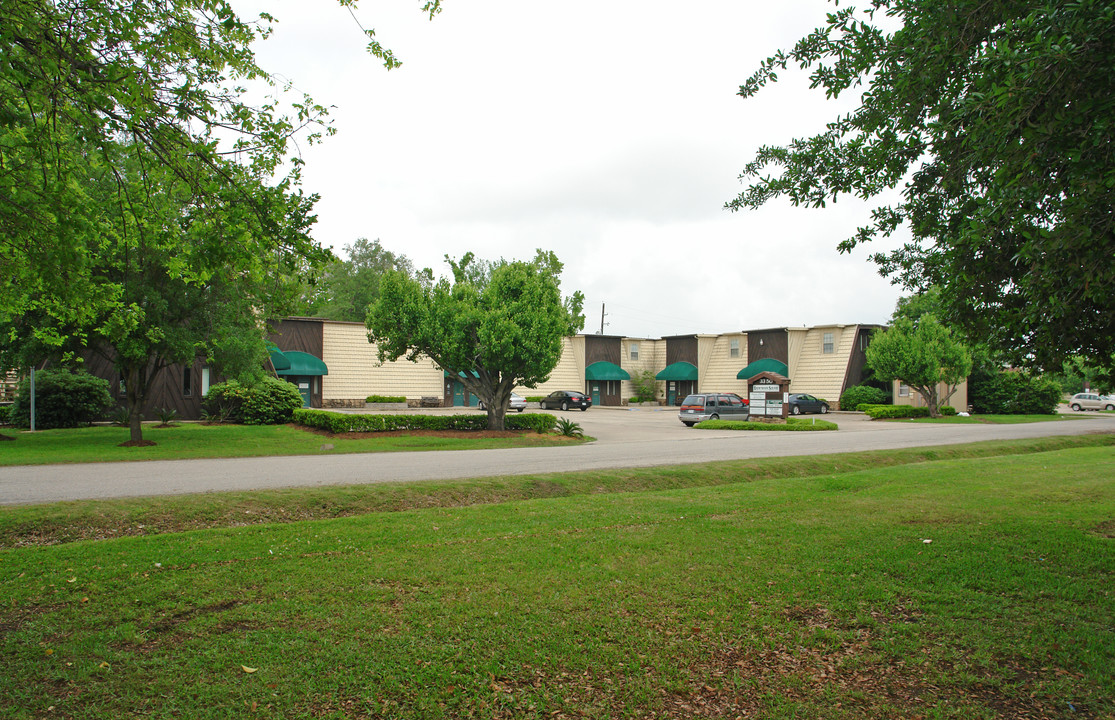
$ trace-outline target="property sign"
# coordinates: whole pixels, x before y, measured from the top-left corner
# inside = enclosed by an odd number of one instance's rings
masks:
[[[789,379],[773,373],[762,373],[754,378],[749,387],[749,397],[750,415],[760,417],[786,417],[787,402]]]

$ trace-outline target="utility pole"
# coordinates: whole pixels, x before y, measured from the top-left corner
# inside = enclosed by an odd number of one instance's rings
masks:
[[[603,335],[604,333],[605,321],[604,323],[605,313],[605,305],[606,304],[602,303],[601,314],[600,329],[598,334]]]

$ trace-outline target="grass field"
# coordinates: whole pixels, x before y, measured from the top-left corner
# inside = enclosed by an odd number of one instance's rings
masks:
[[[1115,447],[1110,436],[1050,439],[1047,445],[1001,443],[894,453],[895,459],[869,454],[771,461],[752,474],[741,464],[515,479],[552,495],[510,502],[511,478],[436,485],[402,511],[0,549],[0,717],[143,718],[545,718],[680,717],[737,718],[1110,718],[1115,711],[1115,539]],[[53,505],[56,524],[91,507],[111,513],[111,503]],[[170,504],[160,509],[172,528],[198,506]],[[4,507],[0,517],[16,522],[42,510]],[[389,487],[345,491],[391,494]]]
[[[971,424],[1020,424],[1038,422],[1056,422],[1075,419],[1083,416],[1055,414],[1001,415],[974,414],[969,416],[946,416],[938,418],[907,418],[895,419],[887,421],[922,423]]]
[[[526,432],[506,437],[457,437],[416,432],[403,434],[382,433],[375,437],[352,439],[328,437],[294,425],[253,426],[241,425],[206,425],[187,423],[166,427],[144,425],[143,438],[158,443],[150,447],[120,447],[130,436],[127,428],[100,426],[75,429],[58,429],[28,433],[5,427],[1,432],[14,440],[1,443],[0,465],[16,465],[237,457],[440,450],[481,449],[569,444],[580,440],[556,435]]]

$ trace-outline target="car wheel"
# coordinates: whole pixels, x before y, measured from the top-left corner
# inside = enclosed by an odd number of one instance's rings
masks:
[[[516,411],[521,413],[522,412],[526,409],[522,407],[519,408],[518,407]]]
[[[801,414],[801,410],[799,406],[797,405],[792,405],[791,408],[791,414],[795,415],[799,415]]]
[[[826,404],[822,404],[820,407],[820,412],[821,414],[825,414],[828,412],[829,408]]]
[[[719,420],[719,415],[714,413],[714,414],[711,415],[709,419],[712,420]]]
[[[480,410],[484,410],[484,404],[481,400],[478,404],[478,409]]]
[[[546,409],[546,405],[544,401],[540,401],[539,404],[539,408],[542,409]]]
[[[569,406],[567,401],[563,401],[561,405],[561,410],[566,411],[568,411]]]
[[[583,412],[587,411],[588,407],[589,406],[582,406],[581,409],[582,413]]]
[[[683,424],[687,427],[692,428],[694,424],[695,423],[689,422],[683,422]]]
[[[1070,408],[1074,411],[1080,411],[1082,407],[1078,404],[1072,404]]]
[[[1108,404],[1110,405],[1106,405],[1104,409],[1107,411],[1115,411],[1115,405]]]

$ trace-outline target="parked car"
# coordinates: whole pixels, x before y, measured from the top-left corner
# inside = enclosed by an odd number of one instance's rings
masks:
[[[525,399],[521,396],[513,392],[512,392],[510,397],[509,410],[513,410],[519,412],[523,412],[526,408],[527,404]],[[483,401],[478,402],[479,409],[484,410],[485,408]]]
[[[826,414],[829,410],[828,404],[824,401],[809,394],[797,393],[791,393],[788,397],[789,412],[794,415],[799,415],[803,413],[815,413]]]
[[[568,410],[571,408],[578,408],[582,411],[587,410],[593,404],[591,398],[583,393],[575,391],[555,391],[541,400],[539,404],[542,409],[555,409]]]
[[[749,405],[747,400],[734,393],[699,393],[686,396],[680,407],[679,414],[679,420],[688,427],[705,420],[714,419],[737,420],[747,420],[749,416]]]
[[[1115,399],[1103,396],[1093,393],[1078,393],[1073,396],[1069,402],[1071,409],[1075,411],[1090,410],[1104,410],[1111,411],[1115,410]]]

